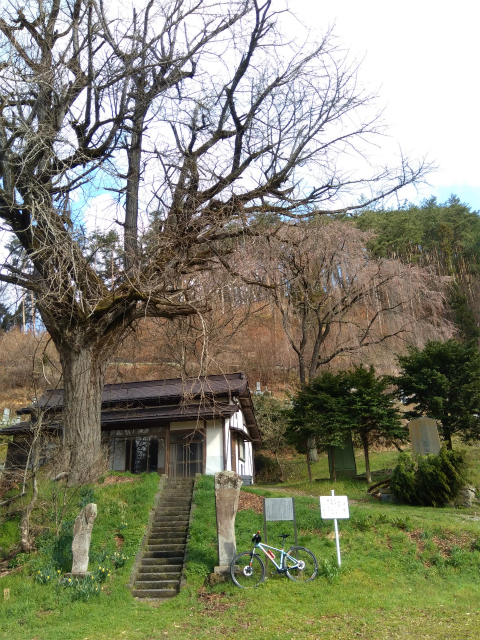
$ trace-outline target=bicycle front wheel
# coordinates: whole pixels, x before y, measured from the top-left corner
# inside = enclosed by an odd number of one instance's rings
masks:
[[[312,580],[316,577],[318,570],[318,563],[313,553],[304,547],[296,546],[289,548],[288,555],[284,556],[283,567],[286,571],[286,575],[293,581],[300,582],[307,582]]]
[[[253,588],[257,586],[265,580],[265,566],[261,558],[256,554],[252,554],[249,552],[242,552],[235,557],[231,563],[230,570],[232,580],[238,587],[245,588]]]

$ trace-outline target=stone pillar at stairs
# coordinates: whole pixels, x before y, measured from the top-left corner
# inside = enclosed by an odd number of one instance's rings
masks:
[[[215,494],[217,527],[218,547],[218,565],[214,569],[214,573],[228,574],[230,570],[230,565],[236,554],[235,523],[235,519],[238,506],[240,490],[242,483],[241,477],[232,471],[224,471],[215,474]]]

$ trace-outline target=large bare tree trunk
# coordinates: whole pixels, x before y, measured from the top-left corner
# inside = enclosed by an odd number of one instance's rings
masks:
[[[61,349],[60,356],[62,365],[64,384],[63,412],[62,417],[64,432],[64,443],[69,453],[69,463],[70,467],[69,480],[69,485],[77,485],[94,480],[101,469],[102,456],[101,439],[101,413],[102,393],[106,371],[108,364],[108,356],[96,354],[94,347],[86,347],[76,350]]]

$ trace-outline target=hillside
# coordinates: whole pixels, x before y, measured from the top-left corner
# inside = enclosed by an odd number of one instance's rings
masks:
[[[176,598],[158,605],[134,600],[125,587],[157,484],[155,476],[114,475],[128,482],[91,487],[100,508],[92,541],[92,559],[100,558],[112,570],[99,595],[86,601],[72,600],[68,591],[53,584],[36,584],[32,576],[48,567],[49,536],[39,538],[38,551],[30,557],[16,556],[14,571],[0,578],[0,587],[10,589],[10,597],[0,609],[0,636],[14,640],[80,640],[86,638],[141,640],[164,637],[180,640],[203,640],[208,638],[269,639],[288,640],[292,638],[383,639],[391,638],[471,640],[479,636],[480,618],[478,613],[480,548],[477,541],[480,509],[465,510],[417,508],[374,501],[365,494],[365,483],[351,480],[336,483],[336,494],[346,493],[351,499],[349,520],[341,522],[342,571],[336,569],[332,522],[320,520],[317,496],[330,494],[331,483],[327,480],[308,485],[303,482],[272,488],[246,488],[236,523],[237,549],[250,548],[252,532],[263,528],[257,496],[295,496],[300,543],[312,549],[319,560],[320,576],[311,583],[298,585],[281,576],[271,577],[255,590],[240,590],[230,583],[209,586],[208,576],[216,562],[215,511],[212,477],[200,476],[194,497],[194,518],[190,534],[186,586]],[[0,546],[15,542],[15,521],[0,524]],[[105,556],[116,547],[129,556],[125,566],[116,570]],[[269,524],[269,541],[276,545],[275,533],[290,532],[288,523]],[[388,466],[392,459],[389,452],[376,454],[373,463],[376,469]],[[38,516],[46,526],[49,513],[42,508]],[[315,474],[323,475],[322,461]]]

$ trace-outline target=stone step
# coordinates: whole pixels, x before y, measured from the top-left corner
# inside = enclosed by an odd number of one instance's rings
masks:
[[[190,501],[186,502],[179,502],[171,503],[173,502],[163,503],[159,504],[155,511],[157,511],[165,509],[170,509],[172,512],[176,509],[190,509],[191,505]]]
[[[175,589],[133,589],[132,593],[134,597],[158,599],[175,597],[179,591]]]
[[[177,503],[159,504],[155,511],[156,513],[160,511],[168,511],[173,512],[177,510],[189,511],[191,507],[191,501],[183,503]]]
[[[177,580],[168,580],[146,581],[137,581],[134,586],[135,589],[175,589],[177,592],[179,589],[179,582],[178,578]]]
[[[184,503],[173,504],[171,503],[165,504],[161,504],[156,508],[155,513],[162,512],[170,512],[174,513],[176,511],[190,511],[191,505],[189,501]]]
[[[167,479],[159,504],[155,510],[153,521],[138,571],[137,580],[131,593],[138,598],[160,599],[173,597],[179,592],[181,574],[186,546],[194,481],[193,479]]]
[[[179,523],[182,527],[188,527],[189,517],[186,517],[181,520],[177,519],[171,522],[169,519],[162,517],[162,519],[158,519],[153,521],[151,531],[155,530],[162,531],[169,527],[167,525],[175,524]]]
[[[152,522],[151,533],[155,532],[156,533],[163,533],[167,534],[171,533],[182,534],[182,533],[186,534],[188,530],[188,519],[184,522],[178,521],[173,522],[169,522],[157,521]]]
[[[148,537],[149,540],[165,540],[165,542],[173,540],[175,542],[185,542],[187,538],[187,531],[162,531],[158,532],[152,532]]]
[[[169,536],[173,535],[181,537],[188,535],[187,527],[183,527],[180,529],[169,528],[165,527],[165,528],[161,527],[155,527],[151,529],[149,537],[153,537],[157,538],[164,535]]]
[[[166,485],[164,488],[164,493],[173,493],[177,492],[182,493],[192,493],[193,487],[194,486],[190,485],[184,484],[186,485]]]
[[[181,577],[181,572],[173,573],[160,573],[144,573],[138,574],[138,580],[135,586],[138,584],[138,581],[143,582],[150,582],[172,581],[178,583]]]
[[[152,524],[152,529],[156,529],[162,532],[169,533],[183,533],[188,531],[188,523],[183,523],[175,524],[171,523],[162,523],[158,525]]]
[[[150,565],[147,567],[139,567],[138,574],[138,580],[172,580],[177,577],[182,573],[182,564],[165,564],[160,566],[161,568]]]
[[[193,481],[185,480],[171,480],[165,484],[165,489],[185,488],[193,488]]]
[[[178,554],[175,556],[163,557],[151,557],[153,558],[144,557],[142,558],[140,567],[161,567],[162,569],[167,566],[169,567],[178,565],[183,566],[183,555]]]
[[[172,511],[177,510],[190,510],[191,506],[191,501],[182,502],[174,503],[171,502],[167,503],[160,503],[157,507],[155,511],[157,512],[161,510],[168,510]]]
[[[162,493],[160,499],[163,500],[168,497],[173,497],[186,498],[192,496],[192,489],[188,488],[182,489],[184,488],[166,488]]]
[[[177,487],[179,488],[165,488],[163,492],[162,493],[162,499],[168,496],[168,497],[175,496],[186,497],[190,497],[192,494],[192,489],[190,488],[183,488]]]
[[[183,549],[175,549],[173,550],[151,550],[145,551],[144,558],[153,559],[153,558],[158,559],[169,559],[178,558],[179,554],[183,556],[183,552]],[[183,557],[182,558],[183,563]]]
[[[159,581],[163,580],[180,581],[181,577],[181,571],[167,573],[156,571],[154,572],[145,572],[139,573],[137,577],[137,581]]]
[[[160,510],[168,509],[172,510],[179,509],[190,509],[191,503],[190,501],[169,501],[167,502],[163,502],[157,507],[157,511]]]
[[[173,497],[186,498],[192,496],[192,489],[184,489],[178,488],[176,489],[165,489],[162,493],[161,498],[162,500],[168,497]]]
[[[168,542],[156,544],[150,544],[147,541],[146,551],[150,552],[155,551],[184,551],[186,544],[186,542],[182,543],[170,543]]]
[[[161,498],[160,498],[162,502],[165,500],[169,499],[173,499],[186,500],[191,499],[192,495],[192,491],[171,491],[173,492],[167,491],[169,492],[163,492]]]
[[[175,523],[181,523],[188,524],[189,518],[189,514],[183,515],[160,515],[154,518],[152,525],[155,526],[155,524],[168,523],[168,522]]]

